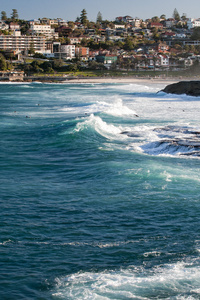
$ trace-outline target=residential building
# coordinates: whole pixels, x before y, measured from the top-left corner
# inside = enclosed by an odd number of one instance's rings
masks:
[[[127,16],[122,17],[122,16],[116,18],[115,21],[117,22],[132,23],[134,20],[132,17],[127,15]]]
[[[188,29],[191,29],[196,27],[200,27],[200,18],[198,19],[194,19],[190,18],[189,20],[188,18],[187,25]]]
[[[56,25],[60,26],[64,25],[67,26],[67,22],[63,19],[62,18],[50,19],[46,18],[42,18],[41,20],[40,18],[40,23],[42,23],[44,25]]]
[[[96,61],[102,63],[109,69],[112,63],[116,62],[117,60],[117,56],[113,55],[105,54],[107,55],[100,55],[96,56]]]
[[[44,25],[33,24],[29,26],[31,27],[30,28],[29,30],[30,34],[35,35],[43,35],[50,39],[56,37],[54,38],[58,38],[58,33],[55,33],[55,29],[51,28],[51,26],[49,25]]]
[[[71,28],[67,26],[63,25],[56,29],[56,33],[57,31],[60,37],[61,36],[68,37],[72,32],[72,28]]]
[[[89,60],[96,60],[96,56],[100,55],[99,54],[99,50],[89,50]]]
[[[46,45],[45,44],[46,38],[43,36],[23,36],[19,33],[21,32],[14,32],[14,34],[12,35],[0,35],[0,49],[7,50],[13,50],[17,52],[20,52],[25,50],[29,50],[30,48],[34,48],[35,51],[38,52],[42,53],[45,52]]]
[[[106,39],[105,36],[97,35],[93,35],[91,36],[90,36],[93,41],[98,43],[99,42],[105,42]]]
[[[60,45],[60,52],[56,52],[54,53],[56,58],[61,58],[70,59],[75,58],[75,45],[68,45],[62,44],[64,45]]]
[[[169,67],[169,56],[167,55],[158,55],[159,65],[161,67]]]
[[[87,47],[76,47],[75,52],[76,52],[76,56],[81,57],[89,57],[89,48]]]
[[[124,28],[125,28],[125,25],[123,24],[116,24],[114,25],[115,29]]]
[[[138,18],[134,18],[132,23],[133,27],[138,28],[142,27],[141,26],[142,20]]]
[[[158,22],[152,22],[148,24],[148,28],[152,28],[163,29],[163,24],[162,24]]]
[[[40,24],[40,20],[36,19],[32,19],[34,20],[30,20],[28,21],[29,25],[39,24],[38,25]]]
[[[158,52],[165,52],[169,50],[169,46],[167,44],[163,43],[157,43],[155,47],[155,50]]]
[[[9,29],[12,30],[20,30],[20,25],[17,23],[13,23],[12,21],[9,25]]]
[[[86,36],[81,36],[77,37],[69,37],[70,41],[70,44],[80,44],[83,38],[84,39],[90,39],[90,37]]]
[[[169,28],[173,27],[176,23],[175,19],[171,18],[168,18],[165,22],[165,27]]]

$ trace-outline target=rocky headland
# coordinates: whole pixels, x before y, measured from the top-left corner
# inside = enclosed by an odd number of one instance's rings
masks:
[[[192,96],[200,96],[200,81],[181,81],[179,82],[167,85],[162,91],[166,93],[177,94],[184,94]]]

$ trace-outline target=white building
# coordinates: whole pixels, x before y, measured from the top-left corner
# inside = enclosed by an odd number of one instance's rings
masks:
[[[55,37],[58,38],[58,33],[55,33],[55,29],[50,26],[51,25],[43,25],[35,24],[31,24],[30,27],[29,32],[33,35],[43,35],[47,37],[47,38],[51,38]]]
[[[161,67],[168,67],[169,65],[169,56],[165,55],[160,55],[158,56],[159,60],[159,63]]]
[[[134,17],[132,24],[135,28],[140,28],[142,21],[141,19],[135,18]]]
[[[188,29],[191,29],[195,27],[200,27],[200,19],[194,19],[190,18],[187,22]]]
[[[21,51],[28,50],[33,47],[35,51],[41,53],[45,52],[46,47],[45,43],[46,39],[44,36],[22,36],[19,30],[12,35],[0,35],[0,49],[8,50],[12,50],[17,52],[20,53]]]
[[[60,47],[60,51],[63,57],[66,57],[64,58],[70,59],[75,58],[75,45],[61,45]]]

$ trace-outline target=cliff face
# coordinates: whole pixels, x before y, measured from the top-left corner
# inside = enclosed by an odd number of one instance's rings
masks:
[[[171,84],[165,87],[162,91],[166,93],[177,94],[184,94],[194,96],[200,96],[200,81],[182,81],[177,83]]]

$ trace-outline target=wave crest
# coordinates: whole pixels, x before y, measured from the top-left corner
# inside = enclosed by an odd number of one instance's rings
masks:
[[[120,127],[117,127],[111,124],[108,124],[104,121],[98,116],[94,116],[92,113],[84,122],[78,122],[74,131],[77,132],[84,131],[82,130],[90,129],[94,130],[101,135],[107,138],[112,138],[116,137],[116,135],[120,134],[122,130]]]

